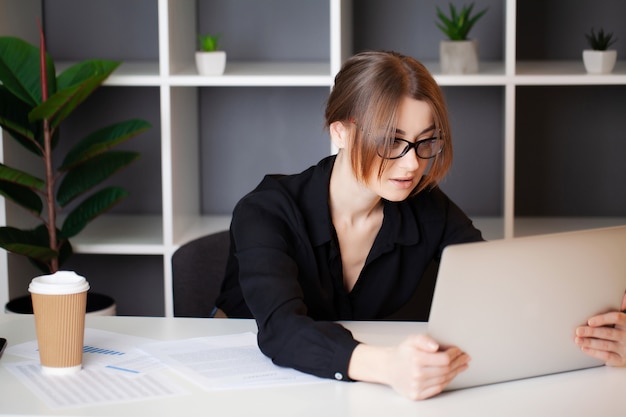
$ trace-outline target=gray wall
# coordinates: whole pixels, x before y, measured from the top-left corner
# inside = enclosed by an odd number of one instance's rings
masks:
[[[617,51],[622,60],[626,55],[626,3],[622,0],[559,0],[518,0],[517,58],[521,60],[554,59],[563,60],[581,59],[581,50],[588,48],[587,40],[584,35],[593,28],[597,30],[602,27],[608,32],[612,32],[620,40],[611,47]]]
[[[295,173],[303,170],[330,153],[330,140],[323,128],[323,107],[329,90],[324,87],[309,87],[293,88],[289,87],[221,88],[203,88],[200,95],[201,143],[200,147],[201,165],[202,213],[229,214],[238,200],[247,192],[252,190],[267,173]]]
[[[515,213],[522,216],[610,216],[623,217],[626,213],[626,86],[579,86],[575,87],[521,87],[517,94],[518,115],[522,114],[527,123],[518,123],[516,130],[516,188]]]
[[[153,0],[43,0],[43,20],[48,50],[56,60],[78,60],[94,58],[120,60],[158,60],[158,2]]]
[[[329,17],[329,9],[327,0],[289,0],[213,0],[209,1],[198,1],[197,28],[200,33],[222,34],[220,44],[228,53],[228,59],[243,61],[279,61],[283,60],[296,61],[328,61],[330,56]]]

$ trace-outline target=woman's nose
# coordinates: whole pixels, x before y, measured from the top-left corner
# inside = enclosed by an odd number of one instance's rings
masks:
[[[416,147],[411,148],[406,154],[399,159],[403,167],[409,170],[417,170],[420,165],[420,159],[417,155],[417,151]]]

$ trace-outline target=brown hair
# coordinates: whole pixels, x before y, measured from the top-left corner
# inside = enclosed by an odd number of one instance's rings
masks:
[[[414,191],[416,193],[428,187],[435,186],[445,175],[449,169],[452,161],[452,148],[449,122],[443,92],[425,66],[413,58],[395,52],[377,51],[358,53],[347,60],[336,76],[333,89],[328,99],[325,114],[325,125],[327,129],[335,120],[347,123],[355,122],[359,125],[354,134],[350,157],[355,174],[360,181],[364,181],[371,173],[380,157],[376,151],[382,142],[389,147],[393,140],[396,128],[398,107],[401,100],[407,96],[427,103],[431,109],[437,134],[444,142],[443,150],[432,161],[430,168]],[[378,176],[381,176],[388,160],[383,158],[379,166]],[[382,136],[363,134],[366,132],[382,132]]]

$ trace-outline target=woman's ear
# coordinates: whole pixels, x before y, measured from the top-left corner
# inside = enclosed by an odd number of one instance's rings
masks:
[[[351,132],[351,128],[349,127],[341,121],[335,121],[330,124],[329,129],[331,139],[336,148],[341,149],[345,148],[348,144]]]

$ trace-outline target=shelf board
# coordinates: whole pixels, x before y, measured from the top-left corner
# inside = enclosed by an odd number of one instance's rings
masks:
[[[79,234],[71,240],[75,253],[106,254],[164,255],[163,237],[163,221],[161,216],[135,215],[103,215],[94,220]]]
[[[227,62],[224,75],[214,76],[199,76],[194,63],[189,64],[181,71],[171,75],[169,84],[179,86],[319,86],[330,87],[334,79],[330,71],[330,64],[325,62]]]
[[[515,237],[533,235],[574,231],[579,230],[626,225],[626,217],[516,217],[514,225],[514,231]]]
[[[585,69],[582,60],[568,61],[521,61],[517,62],[516,67],[515,84],[520,85],[622,85],[626,83],[626,61],[618,61],[613,72],[609,74],[588,74]]]
[[[609,74],[587,74],[581,59],[566,61],[520,61],[516,63],[516,73],[512,76],[506,76],[504,62],[481,62],[479,72],[475,74],[442,74],[439,62],[423,62],[440,86],[503,86],[509,83],[522,86],[545,85],[626,85],[626,61],[618,61],[613,72]],[[227,62],[225,74],[218,76],[201,76],[196,72],[195,64],[190,63],[181,71],[169,76],[169,83],[174,86],[315,86],[332,87],[335,77],[330,71],[330,64],[325,62]],[[105,81],[104,85],[113,86],[159,86],[163,84],[159,71],[159,62],[128,61],[122,63],[118,69]],[[57,64],[57,72],[61,72],[76,62],[61,62]]]

